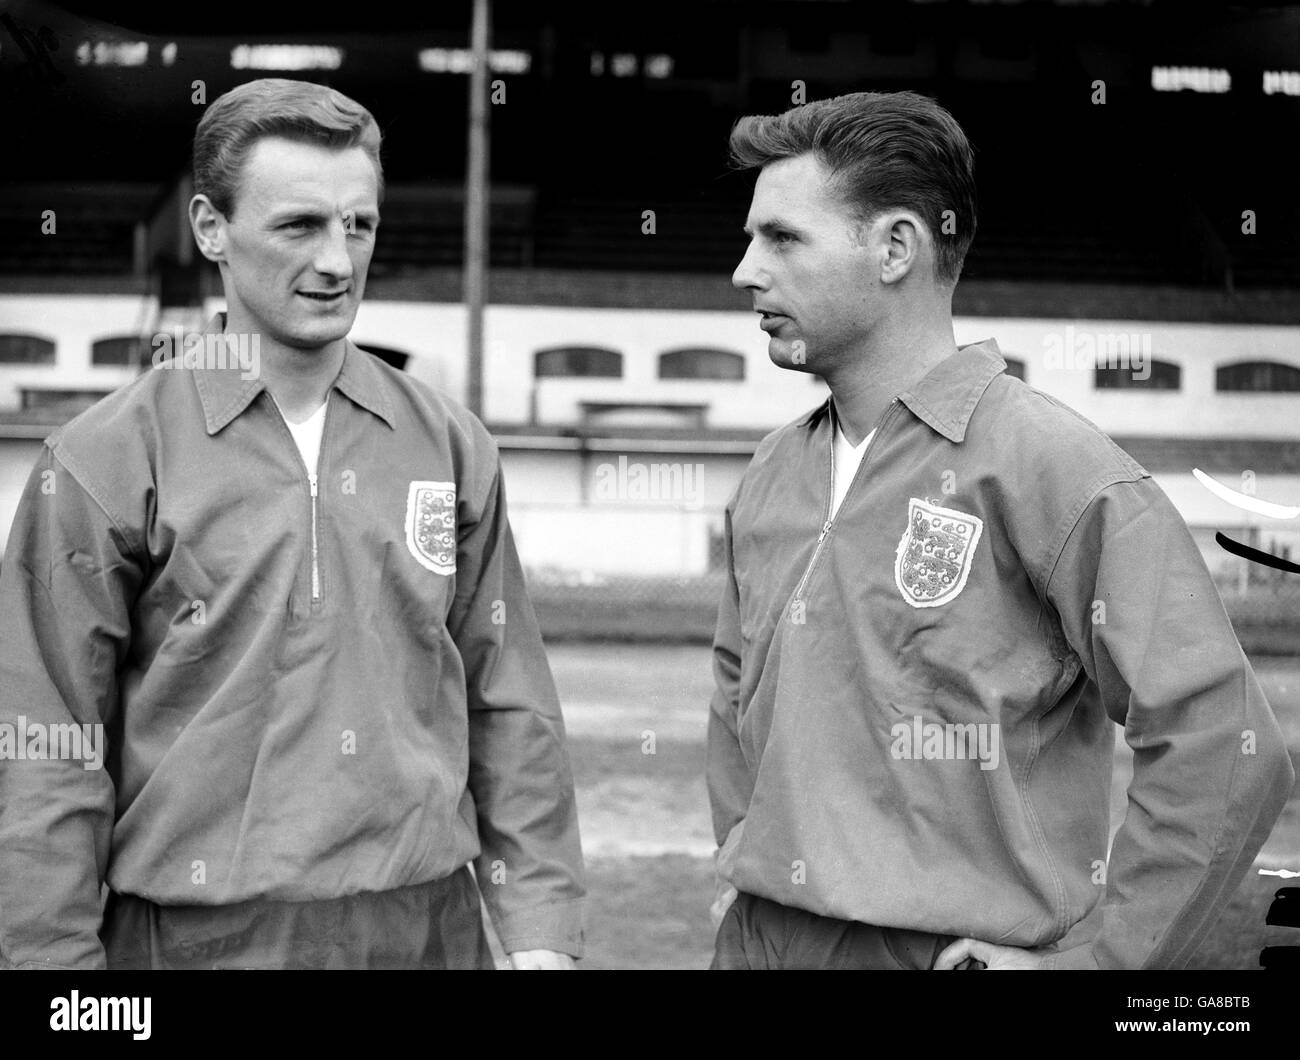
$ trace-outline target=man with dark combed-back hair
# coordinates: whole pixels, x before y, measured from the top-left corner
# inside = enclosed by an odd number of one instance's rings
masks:
[[[956,120],[934,101],[912,93],[857,93],[737,122],[730,140],[736,166],[759,170],[745,231],[751,241],[732,282],[750,294],[777,366],[823,377],[832,395],[821,407],[765,438],[725,511],[727,581],[716,625],[707,771],[720,874],[714,968],[1108,968],[1185,966],[1251,863],[1287,799],[1294,777],[1281,734],[1183,519],[1146,472],[1082,416],[1008,375],[995,341],[956,346],[951,297],[976,228],[973,152]],[[1116,723],[1135,751],[1127,817],[1109,844],[1109,792]]]
[[[570,968],[582,952],[583,865],[561,712],[510,530],[497,448],[475,415],[349,342],[375,242],[382,189],[379,128],[368,110],[334,90],[304,82],[268,78],[241,85],[210,105],[196,130],[191,228],[201,253],[220,268],[228,308],[180,348],[157,336],[152,370],[49,436],[14,520],[0,582],[0,737],[22,730],[23,755],[0,754],[0,968],[492,968],[481,908],[485,904],[513,968]],[[50,754],[49,733],[72,753]]]
[[[271,136],[337,149],[360,147],[373,165],[378,183],[377,199],[383,201],[383,175],[380,154],[383,136],[369,111],[338,91],[309,82],[270,78],[248,82],[218,98],[205,112],[196,131],[193,152],[194,192],[203,196],[228,219],[233,217],[242,170],[247,156],[260,140]]]
[[[731,136],[732,164],[743,169],[760,169],[768,164],[812,153],[827,169],[831,188],[855,220],[864,222],[893,207],[914,210],[932,238],[932,260],[936,281],[945,288],[954,286],[975,233],[976,211],[973,151],[960,127],[948,112],[926,97],[902,91],[890,95],[860,94],[840,97],[796,108],[779,116],[751,116],[738,122]]]

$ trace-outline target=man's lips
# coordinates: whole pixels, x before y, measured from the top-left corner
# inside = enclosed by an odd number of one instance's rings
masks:
[[[789,318],[782,314],[769,311],[759,310],[760,316],[760,328],[766,332],[772,332],[779,329]]]
[[[335,303],[343,298],[347,292],[347,288],[333,292],[305,291],[301,290],[296,293],[311,300],[326,305]]]

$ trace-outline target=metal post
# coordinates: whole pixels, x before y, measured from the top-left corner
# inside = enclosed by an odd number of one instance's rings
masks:
[[[483,317],[488,249],[488,175],[489,153],[488,126],[488,55],[490,31],[490,0],[474,0],[471,39],[473,58],[469,92],[468,162],[465,191],[465,211],[464,296],[467,313],[467,343],[468,357],[466,399],[469,410],[479,417],[483,417]]]
[[[136,278],[141,279],[145,278],[147,273],[148,241],[148,226],[144,221],[139,221],[134,225],[133,236],[133,273]]]

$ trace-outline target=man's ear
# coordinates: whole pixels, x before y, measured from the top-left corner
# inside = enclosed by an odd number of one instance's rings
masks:
[[[210,261],[218,263],[225,261],[226,217],[214,206],[205,194],[195,194],[189,202],[189,219],[197,246],[201,254]]]
[[[898,210],[888,212],[876,220],[879,225],[880,267],[880,278],[882,283],[897,283],[919,266],[921,259],[926,256],[926,249],[929,243],[929,234],[921,218],[911,211]]]

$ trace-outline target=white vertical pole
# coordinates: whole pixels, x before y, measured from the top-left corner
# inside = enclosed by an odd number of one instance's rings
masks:
[[[473,59],[469,93],[468,161],[465,190],[464,296],[467,313],[467,345],[468,355],[466,401],[469,410],[479,417],[483,417],[483,318],[488,250],[488,168],[489,164],[488,57],[490,30],[490,0],[474,0],[471,39]]]

